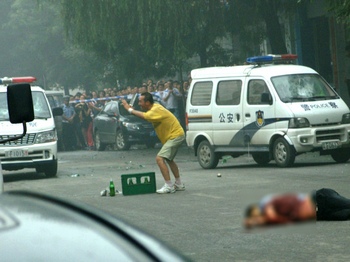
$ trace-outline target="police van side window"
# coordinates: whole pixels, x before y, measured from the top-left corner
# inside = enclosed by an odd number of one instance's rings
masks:
[[[269,90],[264,80],[250,80],[248,84],[248,94],[247,99],[248,104],[254,105],[261,104],[269,104],[268,100],[269,101],[271,97]]]
[[[239,105],[240,103],[241,93],[242,81],[240,80],[230,80],[228,81],[220,81],[218,85],[217,92],[216,101],[217,105]]]
[[[210,104],[212,91],[213,87],[213,83],[210,81],[206,81],[204,82],[198,82],[194,84],[192,92],[191,101],[191,105],[198,106],[206,106]]]

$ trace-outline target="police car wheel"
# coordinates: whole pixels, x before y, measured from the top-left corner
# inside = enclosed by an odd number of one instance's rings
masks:
[[[347,149],[342,149],[334,150],[331,154],[332,159],[338,163],[343,163],[347,162],[350,158],[350,149],[346,148]]]
[[[280,167],[288,167],[294,164],[296,154],[294,148],[291,146],[289,144],[284,138],[280,137],[274,142],[273,151],[273,155],[277,165]]]
[[[252,156],[255,162],[260,165],[267,165],[270,161],[270,159],[271,161],[270,156],[268,152],[266,153],[253,153]]]
[[[215,153],[213,148],[207,140],[203,140],[199,145],[197,151],[197,157],[198,161],[202,168],[207,169],[212,169],[216,167],[219,161],[219,158],[217,154]]]

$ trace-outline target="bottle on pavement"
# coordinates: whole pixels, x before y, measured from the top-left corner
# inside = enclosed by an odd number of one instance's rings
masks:
[[[113,180],[111,178],[109,187],[110,195],[111,196],[115,196],[115,188]]]

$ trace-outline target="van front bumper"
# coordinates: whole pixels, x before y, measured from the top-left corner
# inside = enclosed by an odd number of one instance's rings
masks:
[[[289,129],[287,133],[287,140],[289,139],[291,144],[294,146],[297,153],[300,153],[312,151],[323,151],[350,147],[350,125],[338,125],[340,126],[328,127],[303,129]]]
[[[26,168],[35,168],[50,164],[53,162],[57,161],[57,141],[43,144],[36,144],[28,146],[17,146],[9,147],[11,146],[1,147],[0,145],[0,158],[3,170],[16,170]]]

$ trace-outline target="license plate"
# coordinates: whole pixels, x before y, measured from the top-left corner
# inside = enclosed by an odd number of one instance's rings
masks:
[[[322,148],[323,150],[327,150],[336,149],[340,147],[340,143],[338,142],[325,142],[323,143],[322,144]]]
[[[28,156],[28,150],[13,150],[9,151],[6,151],[5,153],[5,157],[12,158],[18,158]]]

